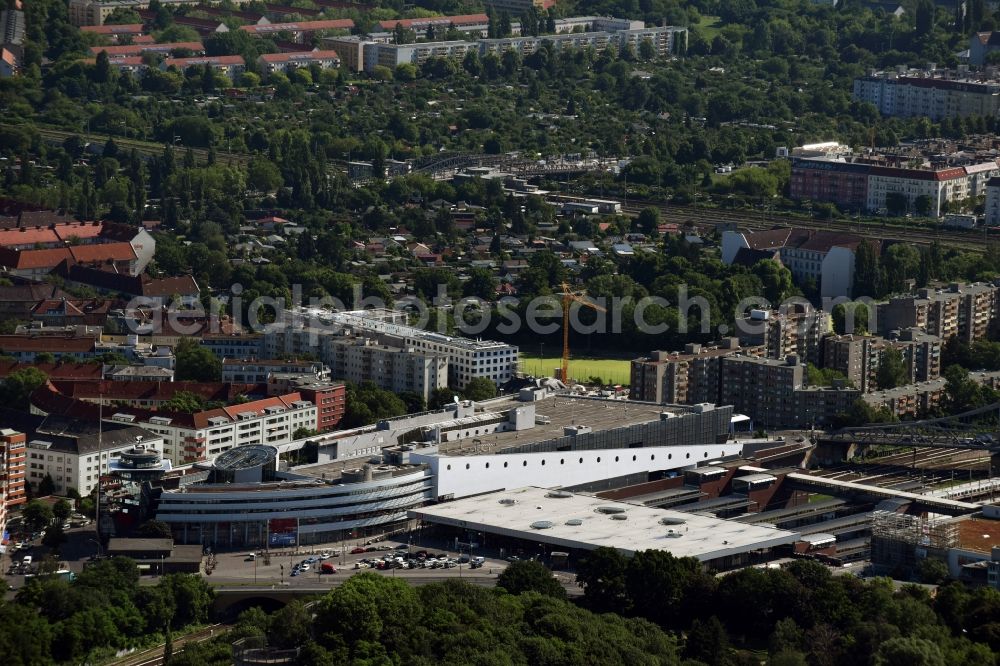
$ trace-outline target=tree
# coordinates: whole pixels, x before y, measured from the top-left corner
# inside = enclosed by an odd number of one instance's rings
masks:
[[[463,285],[463,295],[469,297],[476,297],[488,302],[491,302],[496,299],[496,293],[499,284],[492,271],[488,269],[479,268],[475,268],[470,271],[469,278]]]
[[[370,424],[383,419],[396,417],[406,413],[406,405],[397,395],[390,391],[380,389],[371,382],[364,382],[359,385],[348,385],[345,403],[345,414],[341,424],[344,428],[350,428]]]
[[[764,288],[764,297],[775,307],[781,303],[793,293],[792,274],[787,268],[775,261],[766,258],[753,266],[753,272],[761,281]]]
[[[919,562],[918,570],[920,582],[933,585],[940,585],[949,579],[949,573],[947,565],[944,561],[933,557],[927,557]]]
[[[647,207],[642,210],[636,220],[637,225],[642,232],[647,235],[656,235],[660,219],[660,214],[659,209],[652,207]]]
[[[172,663],[173,651],[173,646],[172,633],[168,625],[165,631],[165,641],[163,650],[162,665],[164,666],[168,666]]]
[[[0,397],[5,405],[13,408],[27,410],[31,393],[44,384],[48,379],[45,373],[34,367],[27,367],[10,373],[0,386]]]
[[[52,522],[54,516],[52,508],[48,503],[36,499],[28,502],[23,511],[22,516],[25,524],[31,531],[37,531],[49,526]]]
[[[558,598],[565,598],[565,589],[553,576],[551,571],[542,563],[534,560],[524,560],[511,563],[497,578],[497,586],[502,588],[513,594],[519,594],[530,591]]]
[[[147,520],[139,526],[136,532],[137,536],[144,538],[152,538],[171,539],[172,535],[171,530],[168,524],[162,521],[154,520]]]
[[[55,483],[50,473],[46,473],[41,482],[39,482],[38,495],[42,497],[48,497],[55,493]]]
[[[684,651],[685,657],[712,665],[723,664],[728,650],[728,636],[725,628],[717,617],[713,615],[704,621],[697,619],[693,621],[691,629],[687,635]]]
[[[838,428],[845,427],[849,427],[889,422],[894,420],[893,415],[885,408],[875,408],[863,399],[859,398],[852,405],[846,413],[838,414],[834,421],[834,426]]]
[[[493,381],[485,377],[476,377],[469,381],[463,391],[463,395],[466,399],[476,401],[488,400],[497,396],[497,387]]]
[[[920,216],[926,217],[932,213],[933,209],[933,199],[927,194],[917,196],[914,202],[914,211]],[[921,3],[925,3],[930,4],[930,0],[921,0]]]
[[[158,587],[162,587],[173,599],[176,610],[173,616],[171,624],[172,628],[181,628],[191,624],[201,623],[207,620],[210,612],[214,596],[214,591],[202,577],[183,574],[169,574],[161,578]]]
[[[909,200],[905,193],[897,192],[889,192],[885,197],[886,209],[890,215],[899,216],[907,212],[909,205]]]
[[[394,72],[394,78],[399,81],[408,82],[416,80],[418,74],[416,66],[411,63],[402,63],[397,65]]]
[[[427,409],[427,405],[422,395],[413,391],[404,391],[397,394],[400,399],[405,403],[407,412],[410,414],[422,412]]]
[[[921,37],[927,36],[934,29],[935,7],[931,0],[918,0],[916,7],[916,34]]]
[[[887,347],[881,356],[877,376],[877,383],[880,390],[886,390],[898,387],[908,382],[909,378],[909,372],[907,367],[904,362],[903,356],[900,350],[894,347]]]
[[[256,190],[263,193],[270,193],[278,189],[284,183],[280,170],[274,163],[267,159],[262,157],[254,157],[249,162],[247,166],[247,185]]]
[[[946,661],[939,647],[933,641],[913,636],[893,638],[882,643],[874,655],[872,663],[876,666],[945,666]]]
[[[497,30],[499,38],[503,38],[510,37],[512,33],[512,28],[511,19],[509,13],[505,11],[502,11],[499,17],[499,21]]]
[[[53,507],[53,514],[55,519],[61,523],[68,519],[72,513],[72,505],[65,499],[59,499]]]
[[[172,396],[170,400],[163,402],[160,406],[161,410],[167,412],[194,413],[202,411],[206,408],[206,402],[198,395],[189,391],[178,391]]]
[[[860,243],[856,252],[855,274],[853,292],[855,298],[860,297],[880,298],[883,294],[881,266],[876,246],[866,239]]]
[[[312,614],[302,601],[294,600],[273,615],[270,622],[270,631],[268,632],[269,644],[280,649],[292,649],[303,645],[310,637],[310,628],[312,624]]]
[[[43,545],[55,551],[58,549],[60,545],[66,541],[66,536],[61,523],[57,522],[48,527],[42,541]]]
[[[638,54],[641,59],[645,61],[649,61],[654,60],[657,56],[656,48],[649,38],[644,38],[639,44]]]
[[[945,391],[945,404],[950,413],[959,413],[971,410],[986,404],[984,387],[970,378],[968,370],[957,365],[951,365],[942,373],[946,380]]]
[[[176,379],[206,382],[218,382],[221,377],[221,361],[208,349],[200,345],[196,338],[182,338],[178,343],[174,351],[176,360]]]
[[[584,598],[590,608],[597,612],[610,612],[623,613],[627,607],[625,576],[627,560],[617,549],[606,547],[601,547],[587,553],[578,566],[576,580],[584,588]]]

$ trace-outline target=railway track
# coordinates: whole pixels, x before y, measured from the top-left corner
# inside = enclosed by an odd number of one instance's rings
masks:
[[[986,232],[951,229],[941,231],[903,227],[899,225],[860,220],[828,220],[773,213],[762,214],[744,209],[721,209],[682,205],[671,205],[648,201],[634,201],[621,207],[626,214],[636,215],[645,208],[654,207],[660,211],[661,220],[672,223],[701,225],[734,224],[742,228],[752,230],[764,230],[779,226],[789,226],[820,231],[840,231],[874,239],[902,241],[928,245],[936,242],[943,246],[970,251],[982,252],[990,242],[1000,241],[1000,232]]]
[[[126,656],[111,663],[115,666],[161,666],[163,662],[163,651],[164,645],[160,644],[156,647]],[[192,642],[198,642],[209,639],[226,630],[227,624],[215,624],[201,630],[176,638],[173,644],[173,653],[176,654],[182,651],[185,645]]]
[[[869,484],[886,487],[914,481],[914,476],[923,480],[930,486],[954,479],[958,475],[972,474],[989,470],[989,457],[985,453],[963,449],[917,450],[916,456],[910,451],[883,456],[870,463],[849,463],[812,473],[817,476],[838,480]]]
[[[118,136],[110,135],[120,149],[130,150],[134,149],[142,155],[162,155],[165,146],[160,143],[140,140]],[[33,129],[44,139],[60,143],[71,136],[86,138],[86,133],[35,125]],[[218,152],[216,156],[216,162],[222,164],[233,163],[246,164],[249,160],[249,155],[238,153]],[[208,149],[191,147],[191,149],[197,163],[207,163],[209,153]],[[102,133],[90,133],[90,141],[103,143],[109,136]],[[6,123],[0,123],[0,127],[16,127],[16,124]],[[176,147],[180,151],[185,151],[189,148],[181,145]]]

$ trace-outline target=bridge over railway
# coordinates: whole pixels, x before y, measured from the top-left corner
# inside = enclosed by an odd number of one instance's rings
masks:
[[[1000,454],[1000,402],[955,415],[939,418],[852,427],[818,435],[815,440],[820,444],[835,444],[865,446],[880,446],[918,448],[942,448],[987,451],[994,456]]]
[[[846,481],[794,472],[786,475],[785,482],[807,491],[834,494],[838,496],[851,495],[884,499],[907,499],[915,505],[939,513],[956,516],[969,514],[981,510],[982,504],[957,500],[939,496],[919,494],[898,489]]]

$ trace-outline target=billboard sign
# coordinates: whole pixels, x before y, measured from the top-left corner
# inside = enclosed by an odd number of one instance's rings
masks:
[[[271,519],[268,523],[269,545],[273,547],[283,547],[296,546],[298,542],[298,520],[295,518],[284,518],[280,519]]]

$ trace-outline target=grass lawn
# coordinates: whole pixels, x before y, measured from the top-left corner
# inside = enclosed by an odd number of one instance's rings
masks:
[[[721,32],[721,25],[718,16],[709,16],[703,15],[696,26],[707,41],[711,41]]]
[[[604,383],[628,384],[630,371],[630,361],[623,359],[605,359],[575,358],[571,357],[569,373],[571,377],[581,380],[585,380],[592,376],[600,377]],[[561,357],[548,357],[528,356],[522,353],[520,361],[522,372],[536,376],[554,376],[556,368],[561,366]]]

